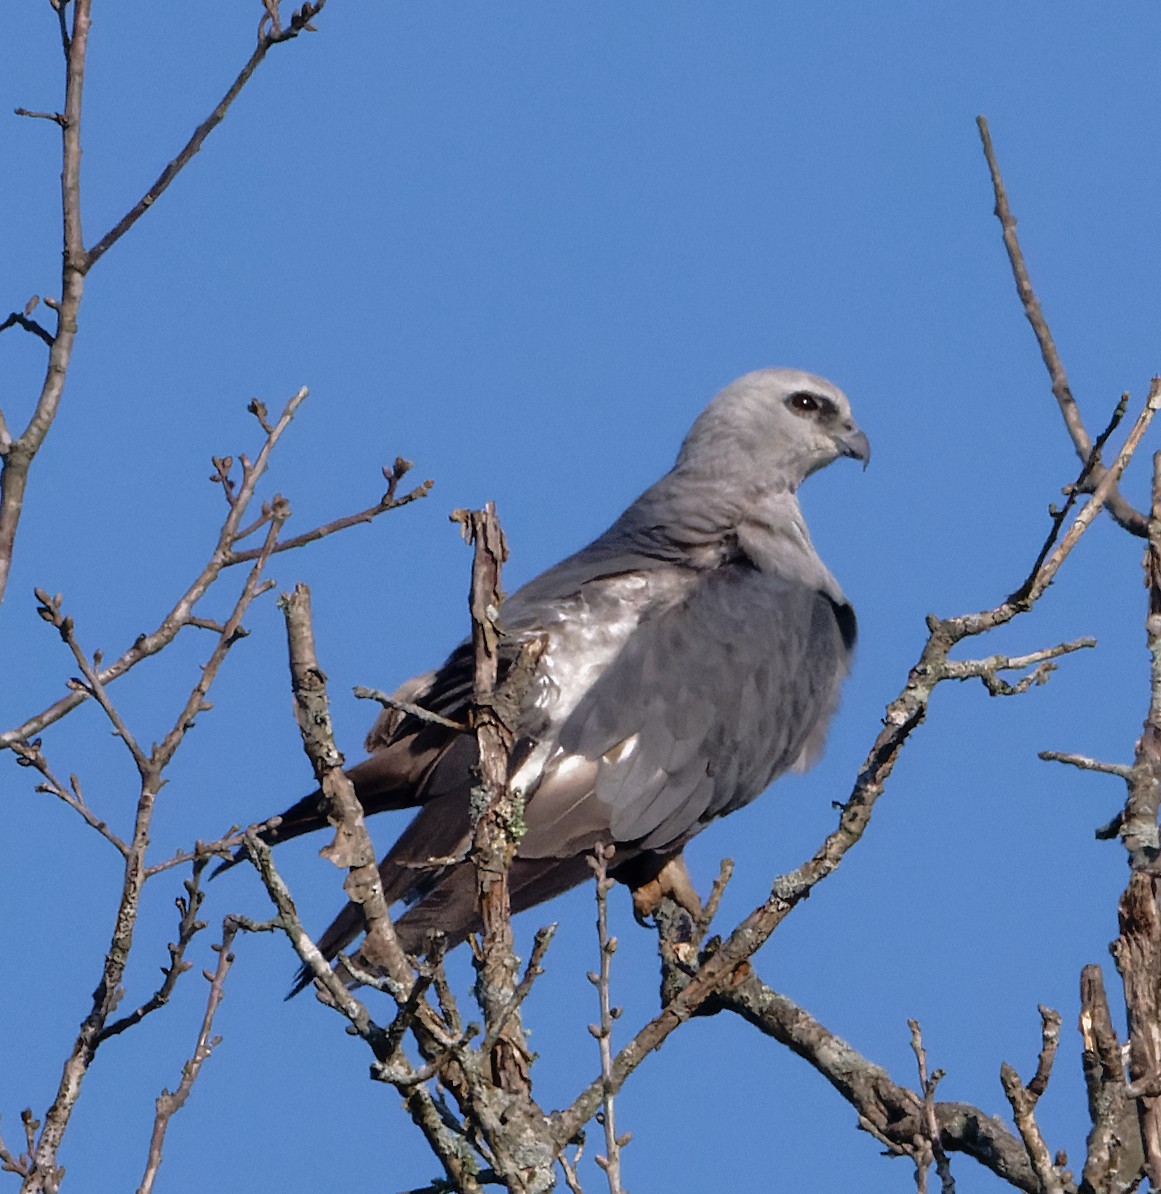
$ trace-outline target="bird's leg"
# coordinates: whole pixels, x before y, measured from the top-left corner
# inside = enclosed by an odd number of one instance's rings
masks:
[[[662,900],[668,896],[686,910],[696,921],[700,918],[702,910],[701,902],[685,863],[683,855],[679,853],[667,859],[658,871],[648,880],[632,887],[632,896],[636,918],[642,923],[655,915]]]

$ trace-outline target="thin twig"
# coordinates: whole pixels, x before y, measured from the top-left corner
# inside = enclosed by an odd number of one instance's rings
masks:
[[[401,497],[389,500],[385,498],[376,504],[354,514],[341,517],[280,542],[276,549],[276,554],[296,549],[353,526],[368,523],[383,513],[401,508],[428,495],[434,484],[434,480],[428,479]],[[231,566],[255,558],[257,548],[231,552],[226,566]],[[242,532],[238,538],[244,538],[247,532]]]
[[[443,963],[443,952],[445,945],[441,934],[430,934],[427,952],[426,964],[432,968],[433,984],[440,1012],[452,1035],[457,1036],[463,1032],[463,1025],[457,1002],[451,989]]]
[[[13,110],[14,114],[20,117],[49,120],[64,129],[66,122],[66,118],[62,113],[56,112],[47,112],[31,110],[22,107],[18,107]]]
[[[1061,565],[1087,527],[1112,498],[1119,496],[1116,487],[1161,403],[1161,378],[1154,377],[1151,381],[1145,406],[1135,423],[1112,466],[1103,471],[1093,490],[1091,499],[1079,513],[1060,543],[1040,568],[1028,591],[1026,601],[1035,601],[1051,581]]]
[[[70,775],[68,788],[53,774],[43,754],[41,741],[37,739],[29,743],[13,743],[13,749],[20,765],[32,767],[44,777],[45,782],[36,786],[36,790],[55,796],[79,814],[85,822],[113,846],[123,858],[128,855],[129,847],[118,835],[111,830],[105,821],[97,817],[85,802],[79,779],[76,775]]]
[[[1000,223],[1018,294],[1026,316],[1035,334],[1051,383],[1052,390],[1075,448],[1082,462],[1087,461],[1092,453],[1092,444],[1069,385],[1068,378],[1038,299],[1033,288],[1016,232],[1016,220],[1011,211],[992,142],[986,118],[981,115],[976,119],[992,182],[996,202],[995,213]],[[1147,534],[1145,517],[1137,511],[1113,487],[1105,504],[1114,519],[1133,534],[1143,537]],[[1099,483],[1104,475],[1104,468],[1097,463],[1091,473],[1092,482]]]
[[[535,982],[544,972],[542,965],[545,955],[558,926],[554,923],[537,929],[534,937],[533,948],[523,975],[516,987],[506,1009],[501,1013],[493,1027],[491,1039],[486,1037],[481,1047],[482,1051],[487,1052],[494,1046],[509,1019],[523,1004],[530,993]]]
[[[705,902],[696,927],[699,940],[704,938],[717,914],[725,890],[732,876],[734,867],[734,860],[730,858],[721,859],[718,875],[714,881],[709,895]]]
[[[589,861],[595,876],[599,957],[599,972],[587,975],[598,991],[599,1023],[588,1028],[598,1042],[601,1074],[603,1085],[602,1111],[598,1118],[605,1136],[606,1155],[596,1154],[594,1160],[605,1173],[610,1194],[625,1194],[621,1178],[621,1149],[631,1140],[631,1133],[617,1134],[615,1116],[615,1088],[612,1069],[613,1058],[611,1042],[614,1021],[622,1010],[611,1005],[610,994],[611,959],[618,946],[617,938],[609,935],[607,920],[607,898],[614,881],[608,877],[608,866],[616,849],[611,845],[598,845]]]
[[[571,1161],[562,1150],[558,1160],[565,1178],[565,1182],[571,1194],[585,1194],[580,1183],[578,1173],[579,1163],[583,1154],[584,1145],[583,1140],[579,1142]]]
[[[1038,1100],[1046,1090],[1049,1081],[1059,1042],[1061,1023],[1061,1016],[1055,1010],[1041,1004],[1038,1009],[1042,1020],[1042,1044],[1038,1059],[1037,1071],[1026,1087],[1028,1093],[1034,1100]]]
[[[240,926],[228,916],[224,923],[221,943],[213,947],[219,956],[215,973],[204,972],[210,984],[206,1007],[193,1053],[183,1066],[181,1079],[175,1091],[163,1090],[155,1104],[156,1110],[146,1166],[138,1194],[151,1194],[161,1164],[164,1139],[172,1116],[185,1104],[203,1065],[220,1042],[221,1037],[211,1036],[214,1018],[223,997],[225,978],[234,959],[232,944]]]
[[[137,664],[166,647],[190,621],[197,605],[227,565],[235,535],[259,481],[266,471],[272,451],[289,426],[297,409],[308,397],[305,386],[290,398],[277,422],[268,434],[253,464],[244,470],[237,501],[231,508],[219,531],[215,548],[198,575],[155,630],[139,636],[129,648],[111,664],[97,669],[96,678],[100,685],[106,686],[130,670]],[[0,748],[10,748],[13,742],[28,740],[69,713],[89,697],[88,692],[74,688],[69,694],[22,724],[0,735]]]
[[[926,1191],[926,1170],[929,1163],[933,1160],[941,1183],[941,1194],[955,1194],[955,1183],[951,1173],[949,1159],[942,1145],[941,1132],[936,1113],[935,1090],[945,1074],[941,1069],[928,1076],[927,1058],[918,1021],[910,1018],[907,1022],[911,1032],[911,1045],[916,1057],[920,1089],[923,1100],[923,1155],[916,1157],[917,1185],[922,1191]]]
[[[275,866],[270,849],[257,834],[248,831],[245,838],[246,849],[260,874],[264,885],[277,911],[276,925],[289,939],[299,957],[325,991],[331,1004],[345,1016],[360,1037],[367,1041],[378,1060],[387,1061],[390,1055],[386,1047],[387,1032],[372,1019],[365,1006],[347,988],[322,955],[303,927],[289,890]],[[250,923],[239,920],[240,927],[250,931]]]
[[[146,875],[150,877],[186,863],[198,860],[215,858],[224,859],[231,858],[239,847],[243,846],[246,831],[234,824],[227,832],[217,839],[207,841],[197,840],[192,848],[178,851],[172,855],[158,862],[150,864],[146,869]],[[281,816],[276,816],[248,828],[251,831],[260,833],[268,829],[276,829],[281,823]]]
[[[366,699],[375,701],[385,708],[393,709],[425,722],[463,733],[471,732],[470,727],[409,702],[399,700],[379,690],[361,686],[354,686],[353,695],[358,699]]]
[[[304,26],[298,25],[286,30],[278,30],[273,33],[260,32],[258,42],[253,52],[212,112],[197,128],[175,158],[171,160],[154,182],[134,205],[86,254],[83,261],[83,271],[87,273],[98,260],[147,212],[199,150],[209,135],[225,117],[231,105],[263,60],[271,47],[296,36]],[[327,0],[316,0],[313,4],[304,5],[313,18],[324,6]]]
[[[173,726],[158,745],[154,746],[151,757],[153,763],[159,770],[167,766],[189,730],[194,726],[197,716],[209,708],[207,701],[208,693],[231,649],[244,635],[241,622],[254,601],[274,586],[274,580],[263,580],[263,571],[273,551],[285,517],[289,515],[289,509],[272,519],[263,549],[253,565],[231,612],[222,626],[209,658],[201,668],[197,679],[185,701]]]
[[[280,600],[286,621],[295,711],[305,750],[311,762],[326,808],[327,816],[336,829],[335,839],[323,852],[323,856],[349,873],[345,885],[349,898],[361,908],[366,935],[360,955],[369,966],[388,975],[405,998],[415,980],[412,969],[396,937],[390,918],[374,847],[363,823],[362,808],[344,768],[344,758],[335,745],[324,676],[315,651],[309,588],[301,584]]]
[[[200,886],[202,873],[209,861],[207,857],[194,862],[191,877],[182,884],[186,894],[176,898],[175,904],[180,914],[177,942],[169,944],[170,964],[162,967],[163,981],[151,997],[131,1013],[105,1026],[96,1037],[96,1044],[121,1033],[137,1024],[148,1015],[167,1004],[180,976],[192,968],[192,963],[186,960],[185,955],[194,937],[206,927],[206,923],[197,919],[197,915],[205,896]]]
[[[1017,603],[1025,598],[1040,568],[1056,544],[1060,533],[1074,507],[1082,495],[1091,492],[1093,471],[1100,465],[1103,448],[1126,413],[1130,396],[1127,392],[1122,394],[1107,425],[1095,442],[1076,482],[1066,488],[1066,500],[1062,506],[1049,505],[1051,525],[1042,547],[1026,579],[1009,597],[1009,601]]]
[[[51,595],[38,587],[33,591],[39,603],[37,610],[38,615],[57,629],[63,642],[68,646],[84,677],[83,681],[73,680],[69,686],[85,692],[96,700],[112,724],[115,734],[124,742],[140,772],[146,768],[148,759],[107,694],[98,672],[99,656],[90,661],[76,639],[73,618],[63,613],[61,595]]]
[[[54,336],[38,322],[18,312],[13,312],[0,323],[0,332],[6,331],[9,327],[18,326],[41,339],[45,344],[51,348],[54,342]]]
[[[945,678],[955,680],[980,679],[992,696],[1020,695],[1032,687],[1045,683],[1054,668],[1049,661],[1077,651],[1097,647],[1096,639],[1084,637],[1020,656],[1011,657],[997,654],[981,659],[958,661],[948,660],[944,666]],[[1000,671],[1021,670],[1034,666],[1033,671],[1012,685],[998,676]]]
[[[1105,762],[1084,755],[1046,750],[1038,753],[1038,758],[1044,761],[1054,761],[1084,770],[1109,774],[1127,781],[1133,772],[1130,765]]]

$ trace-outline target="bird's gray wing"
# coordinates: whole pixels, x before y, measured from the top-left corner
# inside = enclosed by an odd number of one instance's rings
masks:
[[[519,846],[522,857],[563,856],[603,825],[610,840],[661,853],[677,849],[705,823],[754,799],[780,772],[809,762],[820,747],[854,643],[855,625],[851,608],[808,584],[738,562],[700,573],[681,601],[645,613],[620,652],[587,691],[558,730],[558,746],[526,808],[527,831]]]
[[[474,777],[477,749],[474,734],[464,734],[398,708],[385,708],[366,737],[367,758],[347,769],[366,814],[426,805],[454,792],[461,795],[466,809]],[[499,677],[502,683],[527,636],[566,620],[577,596],[586,586],[640,569],[672,566],[631,548],[622,534],[615,542],[608,535],[537,577],[502,605],[502,622],[506,629],[500,648]],[[470,640],[458,645],[439,668],[408,680],[391,694],[394,700],[418,707],[453,722],[465,725],[474,689],[474,657]],[[263,840],[273,845],[326,826],[322,795],[316,789],[282,812],[278,826],[261,831]],[[530,708],[523,740],[517,743],[512,764],[517,767],[539,733],[553,730]],[[215,874],[232,866],[246,856],[240,849],[231,860],[220,865]],[[422,821],[424,828],[435,824],[430,816]]]

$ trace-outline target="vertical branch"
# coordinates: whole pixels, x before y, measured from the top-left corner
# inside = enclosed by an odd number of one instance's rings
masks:
[[[606,1155],[596,1155],[596,1163],[606,1172],[609,1194],[625,1194],[621,1179],[620,1162],[621,1149],[630,1141],[631,1133],[617,1134],[615,1116],[615,1091],[612,1079],[612,1024],[620,1015],[621,1009],[610,1004],[610,973],[612,957],[618,946],[617,938],[609,936],[607,920],[607,898],[614,881],[608,877],[608,865],[616,850],[610,844],[598,846],[590,863],[595,871],[598,942],[600,954],[599,972],[587,975],[598,991],[600,1018],[598,1025],[590,1025],[589,1031],[598,1041],[604,1091],[600,1116],[606,1143]]]
[[[91,0],[74,0],[71,36],[67,24],[68,0],[51,0],[58,15],[66,65],[64,112],[54,118],[62,130],[62,279],[60,300],[53,304],[57,315],[57,331],[46,339],[50,347],[46,373],[33,414],[25,431],[15,439],[10,439],[0,412],[0,603],[4,598],[31,465],[56,417],[71,359],[87,272],[151,207],[226,115],[229,107],[272,47],[315,28],[310,22],[323,8],[327,0],[305,0],[284,28],[277,16],[277,3],[267,3],[255,50],[215,108],[131,210],[88,251],[84,248],[80,188],[82,103],[90,19]]]
[[[31,465],[56,417],[73,348],[84,285],[85,258],[81,218],[80,183],[82,102],[90,18],[90,0],[75,0],[72,33],[66,40],[65,104],[62,123],[62,276],[60,301],[56,304],[57,328],[49,349],[46,372],[32,417],[23,433],[2,448],[0,467],[0,603],[5,593]]]
[[[81,128],[82,105],[88,38],[91,22],[90,16],[91,0],[75,0],[72,33],[68,49],[64,117],[62,126],[63,164],[61,179],[62,195],[63,235],[66,271],[84,272],[85,264],[80,202]]]
[[[475,546],[470,599],[475,676],[471,721],[479,742],[478,784],[472,795],[473,840],[471,853],[484,938],[475,956],[477,997],[485,1020],[485,1039],[479,1056],[466,1067],[466,1086],[454,1092],[487,1145],[494,1169],[508,1189],[519,1194],[542,1194],[554,1186],[553,1166],[560,1151],[548,1118],[531,1097],[530,1056],[520,1016],[520,1003],[537,971],[549,934],[539,933],[524,983],[517,982],[518,961],[513,951],[508,873],[522,829],[522,795],[509,787],[509,761],[519,709],[542,645],[539,641],[524,643],[502,678],[500,666],[500,569],[507,556],[506,544],[492,504],[479,511],[457,511],[452,518],[463,525],[465,538]]]
[[[1012,1108],[1013,1118],[1025,1146],[1042,1194],[1064,1194],[1065,1188],[1064,1180],[1055,1166],[1035,1117],[1036,1099],[1023,1084],[1014,1068],[1004,1061],[1001,1066],[1000,1076],[1004,1092]]]
[[[1161,452],[1154,456],[1152,507],[1144,566],[1149,598],[1146,632],[1151,661],[1151,693],[1149,709],[1137,747],[1121,829],[1122,840],[1129,855],[1131,877],[1119,905],[1119,935],[1112,948],[1124,987],[1129,1039],[1129,1076],[1140,1093],[1137,1104],[1146,1168],[1152,1186],[1161,1185],[1161,945],[1161,908],[1158,903],[1157,861],[1161,853],[1158,842],[1158,809],[1161,804]]]
[[[309,588],[301,583],[280,601],[286,620],[296,719],[325,802],[327,817],[336,830],[334,842],[324,850],[324,856],[349,872],[343,886],[351,900],[360,906],[367,935],[360,953],[369,966],[390,975],[402,998],[411,988],[413,973],[392,926],[373,844],[365,828],[362,807],[344,770],[344,759],[334,743],[324,673],[319,665],[314,641]]]
[[[492,502],[482,510],[455,513],[474,552],[469,604],[475,665],[472,721],[479,747],[478,786],[473,793],[473,854],[483,935],[477,966],[486,1037],[495,1041],[491,1056],[492,1081],[503,1089],[529,1093],[528,1055],[517,1011],[508,1015],[515,996],[517,964],[513,948],[508,871],[515,852],[518,800],[508,787],[508,762],[514,734],[497,702],[500,639],[499,612],[502,596],[500,570],[507,557],[507,546]]]
[[[918,1020],[909,1019],[912,1049],[916,1056],[919,1086],[923,1099],[922,1147],[918,1148],[915,1156],[916,1172],[916,1182],[918,1194],[926,1194],[926,1173],[928,1165],[934,1161],[941,1184],[941,1194],[955,1194],[956,1189],[947,1154],[943,1147],[934,1098],[937,1086],[944,1076],[942,1068],[929,1075],[927,1067],[927,1057]]]
[[[1036,1106],[1048,1085],[1058,1045],[1061,1016],[1051,1008],[1040,1005],[1042,1043],[1035,1075],[1025,1086],[1015,1069],[1006,1062],[1002,1063],[1000,1073],[1001,1083],[1012,1109],[1014,1120],[1043,1194],[1060,1194],[1075,1189],[1070,1176],[1065,1170],[1066,1156],[1062,1151],[1053,1160],[1035,1117]]]
[[[1081,1005],[1080,1024],[1083,1048],[1083,1067],[1092,1127],[1087,1138],[1082,1190],[1090,1191],[1123,1191],[1131,1189],[1141,1176],[1144,1160],[1135,1104],[1128,1099],[1121,1046],[1112,1023],[1100,967],[1088,964],[1082,971],[1080,989]]]

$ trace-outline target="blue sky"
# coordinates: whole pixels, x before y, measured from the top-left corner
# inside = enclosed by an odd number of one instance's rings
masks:
[[[667,466],[696,411],[731,377],[766,363],[801,365],[843,385],[875,449],[869,472],[841,464],[810,480],[802,497],[817,546],[859,611],[860,651],[822,763],[700,837],[687,853],[704,888],[725,854],[737,859],[722,923],[745,913],[823,837],[925,635],[923,619],[991,606],[1024,578],[1047,528],[1046,508],[1077,469],[1009,275],[973,119],[988,115],[1034,280],[1093,433],[1125,389],[1138,407],[1158,362],[1158,92],[1151,86],[1161,19],[1154,5],[1122,4],[1115,21],[1084,5],[765,4],[356,5],[331,0],[314,36],[277,49],[184,175],[90,276],[65,404],[34,476],[1,627],[4,729],[53,700],[76,668],[34,611],[33,586],[62,592],[84,643],[114,655],[155,622],[209,554],[223,510],[208,458],[257,449],[249,398],[277,407],[302,384],[313,393],[278,452],[265,491],[289,496],[299,530],[373,502],[381,466],[401,452],[437,484],[428,500],[277,562],[279,588],[309,582],[341,746],[355,759],[373,712],[349,695],[355,683],[388,688],[437,662],[465,631],[468,556],[446,514],[495,499],[512,545],[509,589],[590,539]],[[1041,748],[1128,760],[1148,701],[1139,543],[1102,519],[1039,607],[974,652],[1025,651],[1091,633],[1100,648],[1066,660],[1048,685],[1017,700],[991,700],[979,685],[942,688],[899,765],[865,840],[758,956],[760,973],[903,1082],[913,1078],[906,1018],[920,1019],[942,1095],[1006,1116],[999,1062],[1031,1075],[1039,1042],[1038,1002],[1057,1007],[1066,1024],[1056,1075],[1039,1109],[1048,1142],[1081,1163],[1086,1122],[1075,1021],[1080,966],[1107,960],[1125,868],[1121,847],[1091,837],[1120,803],[1118,783],[1038,762]],[[381,1190],[421,1186],[438,1170],[390,1091],[367,1081],[368,1053],[309,997],[281,1002],[295,963],[284,940],[243,939],[216,1028],[224,1038],[171,1130],[159,1189],[312,1189],[347,1167]],[[786,1189],[896,1191],[912,1182],[907,1162],[887,1161],[817,1074],[743,1025],[719,1017],[678,1032],[621,1095],[617,1121],[635,1134],[623,1163],[632,1194],[751,1185],[773,1169]],[[117,858],[68,810],[34,794],[29,774],[0,759],[0,788],[13,841],[0,880],[6,971],[0,982],[0,1129],[15,1143],[20,1108],[46,1106],[97,975],[119,889]],[[122,215],[216,101],[251,48],[259,7],[210,1],[195,13],[149,4],[96,4],[86,96],[84,215],[89,244]],[[261,603],[169,777],[154,828],[155,857],[280,809],[311,783],[291,716],[280,619],[271,596]],[[141,1178],[154,1100],[191,1050],[205,987],[195,971],[165,1011],[100,1052],[62,1157],[77,1188],[124,1191]],[[525,943],[546,918],[562,924],[529,1010],[544,1104],[560,1105],[595,1074],[592,897],[585,889],[517,922]],[[49,123],[0,117],[3,311],[59,288],[58,135]],[[47,756],[115,826],[129,824],[136,797],[133,768],[91,708],[45,734]],[[47,4],[0,11],[0,112],[60,106],[60,50]],[[117,684],[113,695],[146,743],[167,731],[204,655],[191,639]],[[626,1035],[656,1007],[654,938],[634,925],[619,891],[614,985]],[[288,845],[278,857],[308,923],[322,928],[341,900],[341,875],[314,855],[322,840]],[[125,1006],[151,991],[173,931],[177,875],[150,886]],[[0,337],[0,394],[11,425],[25,418],[44,365],[38,341],[11,331]],[[241,870],[211,887],[197,971],[225,912],[267,913],[259,882]],[[960,1194],[1000,1190],[995,1178],[957,1159]],[[1124,489],[1141,506],[1149,475],[1144,453]],[[384,846],[403,823],[386,817],[370,826]]]

